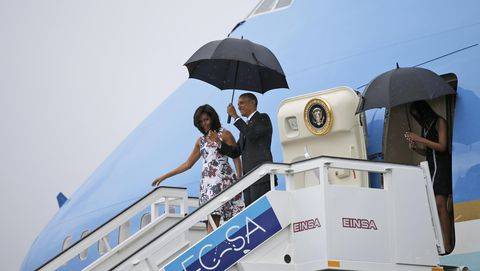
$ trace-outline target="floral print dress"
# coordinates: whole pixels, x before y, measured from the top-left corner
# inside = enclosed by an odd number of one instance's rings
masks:
[[[219,153],[219,145],[215,142],[209,141],[205,135],[200,138],[200,154],[203,159],[202,172],[202,177],[200,185],[200,196],[199,203],[201,206],[225,189],[234,184],[238,180],[228,161],[228,157]],[[212,215],[219,215],[226,221],[241,211],[245,207],[240,193],[222,206],[213,212]],[[223,131],[223,128],[220,128],[219,137]]]

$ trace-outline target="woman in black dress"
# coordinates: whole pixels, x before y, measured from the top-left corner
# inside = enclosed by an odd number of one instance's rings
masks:
[[[411,132],[404,133],[409,144],[410,148],[420,154],[426,156],[428,163],[434,190],[435,197],[443,234],[445,249],[447,253],[452,250],[451,241],[451,220],[447,210],[447,199],[452,192],[451,175],[451,156],[449,155],[448,148],[447,124],[445,120],[435,113],[426,101],[418,101],[411,104],[410,113],[417,122],[422,127],[422,132],[421,136]],[[423,145],[423,148],[417,147],[417,144]]]

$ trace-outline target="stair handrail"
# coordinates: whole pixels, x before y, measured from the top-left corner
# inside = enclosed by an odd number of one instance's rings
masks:
[[[183,211],[187,209],[192,202],[188,199],[186,188],[182,187],[159,186],[151,191],[118,214],[97,228],[89,234],[76,242],[36,269],[36,271],[45,271],[56,270],[77,256],[83,251],[103,238],[124,223],[130,220],[134,216],[146,208],[150,206],[154,212],[158,211],[156,205],[162,202],[162,199],[168,198],[180,200],[181,211]],[[158,216],[152,214],[152,218],[156,218]],[[186,204],[189,206],[181,206]]]
[[[158,236],[142,246],[129,256],[120,261],[108,270],[112,270],[120,266],[126,262],[136,254],[155,241],[157,246],[161,246],[173,240],[175,237],[184,232],[194,225],[202,218],[206,218],[207,216],[226,202],[253,184],[258,180],[268,174],[270,175],[272,180],[274,174],[279,174],[286,175],[287,189],[294,186],[287,184],[293,180],[290,178],[293,174],[307,171],[317,169],[321,167],[330,168],[348,168],[373,172],[386,173],[391,171],[392,167],[400,168],[405,167],[414,167],[416,166],[394,164],[385,162],[373,161],[375,162],[359,159],[346,158],[326,156],[319,156],[308,159],[291,163],[279,163],[267,162],[255,168],[234,184],[221,192],[190,214],[178,222],[174,224]],[[137,258],[133,261],[137,264]]]
[[[155,242],[161,246],[161,244],[165,244],[171,241],[176,237],[186,231],[200,221],[205,219],[208,215],[228,201],[266,175],[281,174],[290,174],[289,172],[291,164],[267,162],[257,167],[244,176],[243,178],[218,194],[212,198],[206,203],[176,223],[171,226],[161,234],[149,241],[129,256],[112,266],[109,270],[112,270],[120,266],[146,247]],[[135,258],[134,260],[135,264],[137,262]]]
[[[292,185],[288,185],[289,180],[288,176],[293,174],[318,168],[322,166],[336,168],[350,168],[378,172],[386,172],[390,170],[392,166],[399,167],[414,167],[414,166],[394,164],[390,163],[357,159],[323,156],[318,156],[306,160],[290,163],[279,163],[267,162],[258,166],[248,173],[243,178],[215,196],[202,206],[186,216],[178,222],[174,224],[161,234],[151,240],[129,256],[118,263],[113,268],[118,267],[147,246],[154,242],[163,243],[167,243],[177,236],[191,227],[207,216],[226,202],[253,184],[258,180],[268,174],[272,176],[275,174],[280,174],[287,175],[287,188]],[[116,218],[121,217],[127,212],[130,213],[128,208],[126,210],[110,220],[82,239],[37,269],[42,271],[47,270],[55,270],[103,237],[98,231],[104,232],[101,228],[115,220],[117,227],[128,220],[124,221]],[[179,189],[174,187],[158,187],[134,204],[144,203],[145,207],[157,201],[161,196],[152,201],[153,195],[158,195],[155,191],[168,191],[165,189]],[[89,246],[82,245],[78,248],[82,241]],[[147,198],[149,203],[145,205]],[[92,241],[93,237],[98,238]]]

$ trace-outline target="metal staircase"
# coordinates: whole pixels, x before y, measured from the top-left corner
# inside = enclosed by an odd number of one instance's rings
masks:
[[[116,217],[43,266],[40,270],[55,270],[126,221],[137,212],[149,205],[155,215],[158,204],[179,205],[180,213],[167,213],[153,218],[149,225],[112,249],[83,270],[252,270],[256,271],[271,270],[445,270],[439,264],[439,253],[443,252],[442,238],[428,168],[424,162],[421,166],[410,166],[360,160],[328,157],[319,157],[290,164],[264,164],[196,210],[183,217],[194,203],[189,201],[184,190],[167,187],[158,188]],[[274,182],[274,175],[285,175],[286,191],[271,191],[207,236],[204,221],[213,211],[268,173]],[[361,185],[343,184],[329,179],[329,172],[340,169],[382,174],[383,188],[379,189]],[[309,178],[304,187],[298,187],[298,178]]]
[[[107,253],[85,269],[88,270],[96,266],[105,259],[111,257],[115,258],[125,253],[130,253],[130,250],[134,250],[139,246],[148,242],[185,217],[189,211],[189,209],[198,208],[198,199],[193,197],[188,197],[186,188],[172,187],[158,187],[134,203],[119,214],[108,221],[91,233],[77,242],[37,269],[38,270],[56,270],[60,268],[76,257],[91,246],[99,242],[103,242],[107,248]],[[128,238],[112,248],[105,239],[112,232],[119,229],[119,226],[127,222],[140,213],[147,209],[151,216],[151,222]],[[206,233],[204,224],[192,226],[192,230],[198,232],[200,237]],[[164,209],[163,214],[159,215],[160,209]]]

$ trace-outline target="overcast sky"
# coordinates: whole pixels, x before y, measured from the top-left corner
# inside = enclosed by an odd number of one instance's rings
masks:
[[[61,191],[69,197],[130,132],[187,78],[187,72],[182,65],[195,50],[208,41],[224,38],[236,23],[244,18],[259,0],[179,0],[173,1],[129,0],[86,0],[66,1],[44,0],[0,0],[0,216],[0,259],[2,270],[18,270],[27,251],[36,236],[58,209],[55,196]]]

